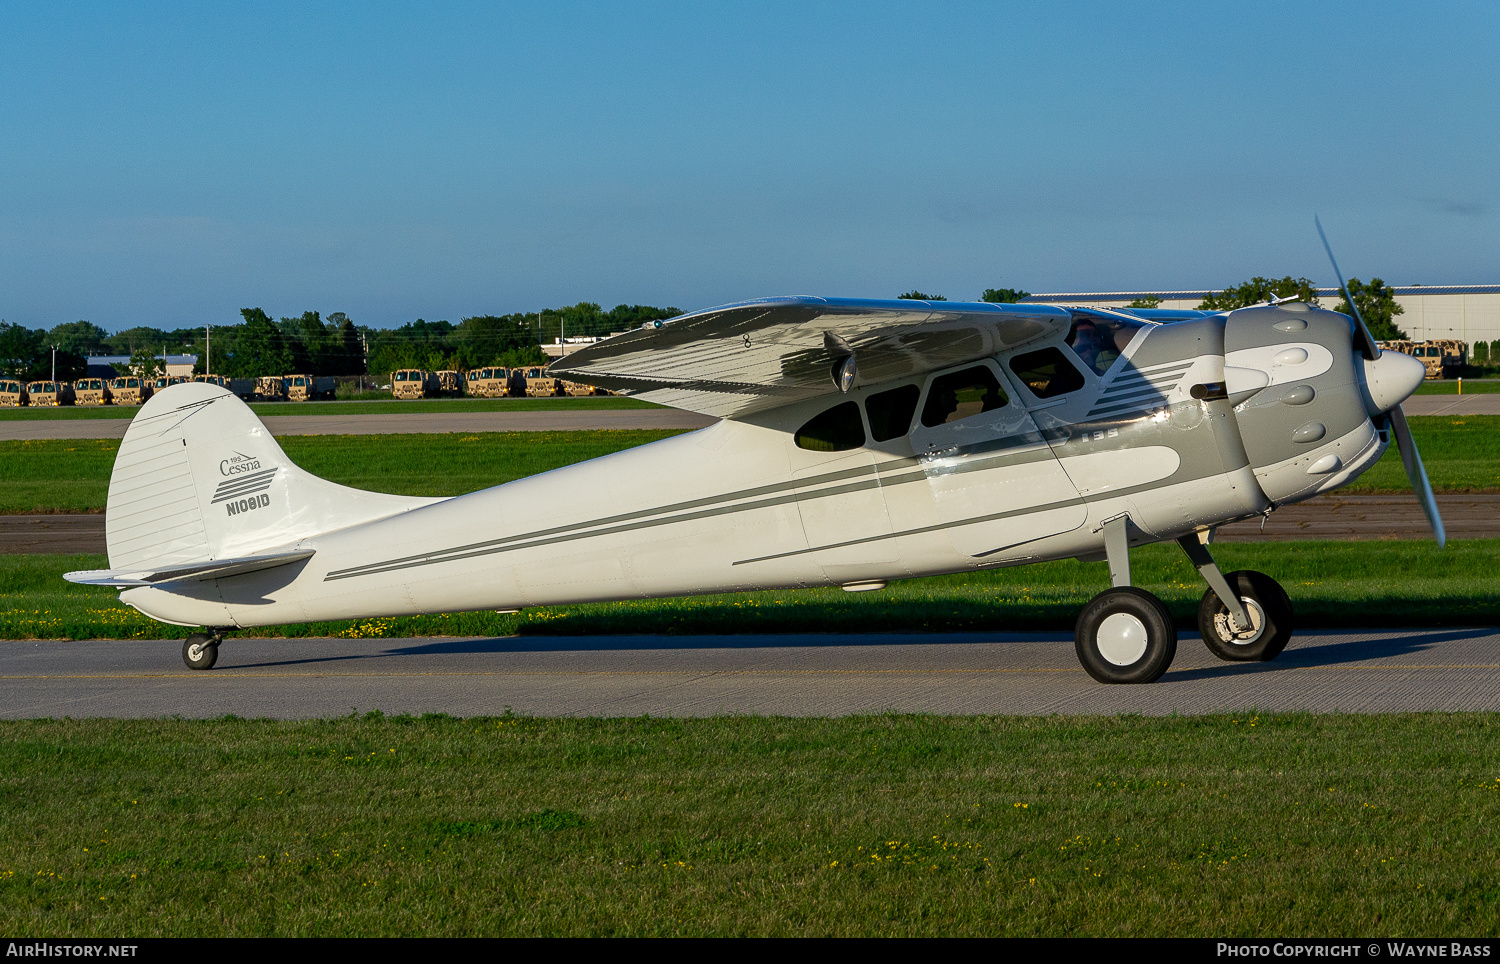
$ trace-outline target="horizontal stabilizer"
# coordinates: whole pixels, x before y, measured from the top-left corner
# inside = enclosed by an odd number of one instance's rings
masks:
[[[299,550],[290,552],[266,554],[216,560],[190,564],[149,568],[136,568],[117,570],[86,570],[66,573],[64,578],[72,583],[123,588],[155,585],[160,583],[184,581],[204,581],[279,567],[311,558],[315,550]]]

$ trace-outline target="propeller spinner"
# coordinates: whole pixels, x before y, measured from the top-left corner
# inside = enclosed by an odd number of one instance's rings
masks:
[[[1355,329],[1354,342],[1366,359],[1363,367],[1370,414],[1374,417],[1387,414],[1406,471],[1440,548],[1446,546],[1446,534],[1431,486],[1401,405],[1419,386],[1425,374],[1421,362],[1404,354],[1380,351],[1362,317],[1339,268],[1319,219],[1315,214],[1315,224],[1345,298],[1354,313]]]

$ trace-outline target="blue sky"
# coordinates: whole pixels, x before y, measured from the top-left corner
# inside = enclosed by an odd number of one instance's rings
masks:
[[[699,307],[780,293],[886,298],[912,287],[964,300],[991,286],[1052,290],[1153,290],[1233,284],[1255,274],[1294,274],[1333,284],[1311,221],[1319,212],[1347,272],[1396,284],[1500,283],[1496,3],[1155,4],[553,4],[7,4],[0,8],[0,317],[35,328],[85,318],[109,328],[233,322],[251,304],[278,315],[341,310],[372,326],[524,310],[585,300]]]

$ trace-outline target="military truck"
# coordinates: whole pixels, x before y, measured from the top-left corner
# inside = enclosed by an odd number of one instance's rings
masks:
[[[416,369],[403,369],[392,373],[392,395],[398,399],[417,399],[431,397],[438,392],[438,379],[432,372]]]
[[[29,398],[27,387],[24,383],[13,379],[0,379],[0,406],[9,407],[16,407],[28,405]]]
[[[249,379],[241,379],[227,378],[221,375],[200,374],[192,376],[192,381],[216,385],[227,389],[243,400],[247,401],[252,400],[255,394],[255,383]]]
[[[137,376],[122,376],[110,381],[110,389],[114,397],[115,404],[132,405],[140,405],[150,398],[153,392],[149,379],[143,379]]]
[[[185,376],[178,375],[174,376],[161,375],[152,380],[152,385],[153,391],[160,391],[172,385],[188,382],[189,378]]]
[[[1458,377],[1459,371],[1467,362],[1467,344],[1461,340],[1449,339],[1437,339],[1424,341],[1398,340],[1378,342],[1377,346],[1382,350],[1390,350],[1410,355],[1422,361],[1429,379]]]
[[[74,382],[76,404],[80,406],[92,406],[113,404],[113,396],[107,380],[102,378],[82,378]]]
[[[27,389],[30,399],[30,406],[53,407],[65,405],[72,405],[74,401],[74,389],[68,382],[37,381],[28,384]]]
[[[553,397],[565,395],[560,379],[548,374],[545,368],[538,367],[524,369],[524,375],[526,383],[526,394],[535,397]]]
[[[464,393],[464,378],[462,373],[454,370],[439,370],[435,374],[438,384],[438,395],[448,397],[461,397]]]
[[[321,399],[332,400],[335,394],[335,379],[331,376],[314,376],[296,374],[285,376],[286,394],[290,401],[308,401]]]
[[[264,401],[286,401],[288,397],[286,380],[281,376],[260,376],[255,379],[254,395],[257,400]]]
[[[472,397],[503,397],[509,394],[509,369],[501,367],[486,367],[466,372],[467,394]]]
[[[561,380],[561,384],[565,393],[570,396],[581,396],[604,395],[609,394],[606,390],[590,385],[567,380]]]

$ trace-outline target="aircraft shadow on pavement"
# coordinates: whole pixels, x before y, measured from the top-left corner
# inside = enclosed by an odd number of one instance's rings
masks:
[[[1169,672],[1161,678],[1164,683],[1181,682],[1252,673],[1273,673],[1317,667],[1326,667],[1413,655],[1427,651],[1440,643],[1490,636],[1494,630],[1485,628],[1455,628],[1435,630],[1416,630],[1389,637],[1369,638],[1322,643],[1317,641],[1319,637],[1344,636],[1351,631],[1321,630],[1303,632],[1294,637],[1292,645],[1272,662],[1223,663],[1215,666]]]
[[[412,656],[673,651],[697,650],[812,649],[839,647],[891,647],[917,644],[1071,642],[1072,634],[1060,632],[1015,633],[976,633],[944,634],[781,634],[674,636],[655,635],[450,638],[381,648],[382,640],[370,639],[369,650],[337,653],[315,653],[288,658],[228,663],[224,669],[260,669],[301,665],[375,661]],[[1224,663],[1206,667],[1170,671],[1161,682],[1183,682],[1249,673],[1277,672],[1401,657],[1424,652],[1441,643],[1492,635],[1492,628],[1455,628],[1417,631],[1373,638],[1319,642],[1320,638],[1344,636],[1350,631],[1318,630],[1301,633],[1276,661],[1261,663]],[[1181,646],[1200,645],[1195,635],[1182,638]],[[239,654],[254,655],[248,646]]]
[[[233,650],[224,649],[225,669],[261,669],[299,665],[387,659],[394,657],[455,655],[629,652],[702,650],[741,650],[786,648],[809,649],[858,646],[863,647],[908,646],[925,642],[940,643],[1071,642],[1073,634],[1056,632],[1020,633],[970,633],[942,634],[771,634],[671,636],[654,635],[451,638],[378,649],[383,640],[369,639],[369,651],[320,654],[243,663],[231,662]],[[250,655],[249,646],[239,652]]]

